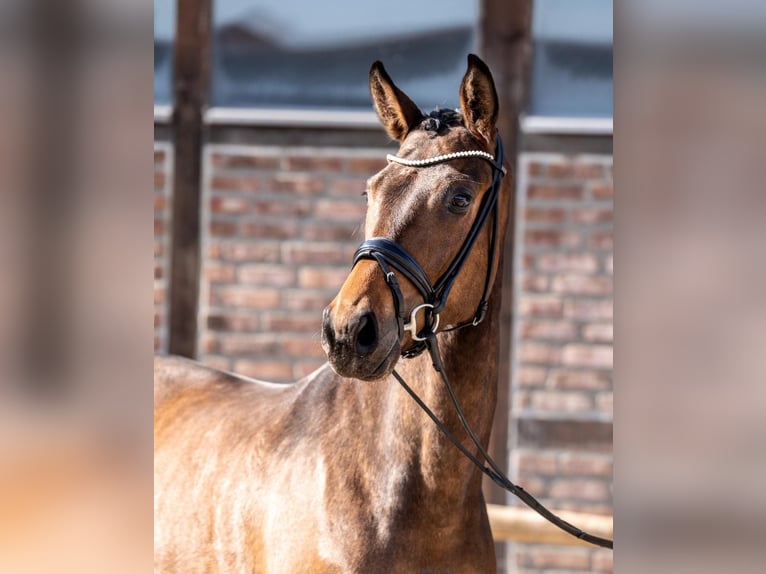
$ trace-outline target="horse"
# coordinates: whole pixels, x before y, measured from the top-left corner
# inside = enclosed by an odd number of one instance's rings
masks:
[[[365,240],[344,283],[322,315],[321,341],[329,361],[302,380],[284,385],[262,382],[218,370],[178,357],[158,357],[155,361],[155,573],[239,572],[258,573],[495,573],[494,546],[481,485],[482,473],[452,445],[394,379],[400,376],[454,435],[466,439],[439,374],[432,368],[433,356],[422,352],[425,338],[439,344],[443,370],[482,446],[487,447],[496,403],[502,271],[502,247],[511,200],[510,183],[497,174],[503,163],[496,157],[498,100],[492,75],[485,63],[471,53],[459,90],[460,109],[424,113],[396,86],[380,62],[373,63],[368,79],[373,105],[387,134],[399,143],[398,155],[388,155],[389,164],[368,180]],[[491,224],[475,225],[492,192]],[[447,273],[450,281],[436,281]]]

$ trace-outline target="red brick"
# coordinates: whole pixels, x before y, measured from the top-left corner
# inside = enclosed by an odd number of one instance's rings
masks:
[[[600,372],[586,371],[555,370],[550,373],[546,384],[552,388],[565,389],[600,390],[609,388],[611,384],[610,376],[606,373]]]
[[[554,549],[539,546],[537,547],[530,547],[527,551],[528,554],[526,566],[541,569],[546,568],[551,569],[555,568],[565,570],[588,570],[590,565],[590,549],[584,548],[578,548],[558,547]]]
[[[572,392],[550,391],[539,390],[531,393],[531,407],[537,411],[550,412],[562,412],[566,413],[581,412],[586,412],[593,409],[593,403],[590,397],[586,394],[579,392]]]
[[[215,337],[209,334],[203,334],[200,341],[200,347],[203,353],[215,353],[219,351],[220,347],[219,340]]]
[[[525,243],[530,246],[537,247],[576,247],[580,245],[582,240],[579,233],[572,231],[556,231],[545,229],[528,229],[525,233]]]
[[[608,183],[595,183],[591,185],[591,195],[594,199],[605,200],[609,200],[613,199],[614,192],[613,185]]]
[[[594,572],[613,573],[613,552],[610,550],[597,550],[592,553],[591,560],[592,565],[591,567]]]
[[[204,266],[204,277],[211,283],[228,283],[233,282],[235,275],[235,269],[233,265],[209,263]]]
[[[591,345],[569,344],[564,347],[561,356],[562,364],[570,366],[582,366],[596,368],[611,369],[613,365],[613,347],[610,345]]]
[[[304,224],[302,236],[306,239],[316,241],[361,241],[363,236],[362,231],[362,226],[360,222],[323,222],[309,221]]]
[[[522,295],[519,299],[519,312],[522,317],[561,317],[563,308],[563,301],[557,296],[531,295]]]
[[[566,212],[564,209],[551,207],[527,207],[525,210],[525,220],[532,222],[560,223],[566,220]]]
[[[160,212],[165,210],[167,203],[165,195],[156,192],[153,196],[153,204],[154,210]]]
[[[353,221],[358,223],[364,221],[367,207],[364,201],[360,199],[356,201],[346,201],[326,199],[319,199],[316,203],[314,211],[315,216],[322,218],[333,220]]]
[[[164,162],[164,161],[166,157],[166,152],[163,150],[154,149],[154,161],[155,163],[159,163]]]
[[[537,498],[545,496],[547,493],[547,486],[546,481],[538,477],[530,476],[524,476],[519,478],[519,485],[525,490]]]
[[[577,161],[573,165],[573,170],[575,178],[588,179],[594,179],[603,178],[605,174],[604,166],[601,164],[582,162]]]
[[[520,329],[521,337],[532,339],[555,340],[563,340],[574,339],[577,333],[577,329],[573,323],[558,321],[546,321],[532,322],[526,321],[521,323]]]
[[[234,371],[248,377],[264,381],[287,382],[291,380],[292,376],[292,363],[288,360],[281,361],[269,360],[239,360],[234,363]]]
[[[381,170],[387,166],[387,162],[385,158],[385,152],[381,151],[380,157],[371,158],[357,157],[349,157],[347,170],[352,173],[358,173],[368,175],[372,175]]]
[[[165,230],[165,220],[161,217],[155,217],[154,222],[154,235],[156,236],[164,234]]]
[[[613,210],[605,208],[581,208],[573,210],[572,217],[574,222],[580,224],[590,224],[612,222],[613,218]]]
[[[589,240],[588,244],[590,248],[597,249],[613,249],[613,231],[597,231],[590,234]]]
[[[521,363],[558,364],[561,358],[561,349],[558,347],[541,343],[525,342],[519,343],[519,360]]]
[[[253,192],[260,191],[263,187],[263,181],[260,176],[250,175],[230,175],[214,174],[210,181],[210,187],[214,190],[227,190],[245,192]]]
[[[546,165],[546,175],[553,178],[569,178],[573,177],[575,172],[574,165],[570,162],[548,162]]]
[[[520,452],[518,455],[518,466],[519,472],[532,473],[548,475],[555,475],[557,472],[557,459],[555,455],[538,451],[531,452]]]
[[[591,501],[608,500],[610,497],[610,492],[609,485],[605,482],[598,480],[576,479],[562,479],[553,480],[550,489],[550,496],[554,498],[569,499],[575,499]]]
[[[269,187],[273,192],[282,193],[288,193],[300,195],[315,195],[323,191],[325,185],[323,180],[312,176],[301,174],[280,174],[272,178],[269,183]]]
[[[298,283],[301,287],[318,288],[339,289],[349,274],[349,267],[304,267],[299,270],[298,277]]]
[[[552,282],[551,290],[556,293],[579,295],[609,295],[613,292],[612,278],[603,276],[595,276],[572,274],[564,274],[555,277]]]
[[[279,166],[279,157],[273,156],[244,155],[236,154],[219,154],[217,153],[212,155],[212,165],[217,168],[242,168],[277,169]]]
[[[237,235],[237,227],[235,222],[231,221],[211,221],[209,224],[209,231],[210,235],[220,237],[232,237]]]
[[[547,370],[545,368],[539,367],[522,366],[517,369],[516,376],[516,381],[519,386],[528,387],[536,387],[543,386],[545,382]]]
[[[311,333],[312,334],[319,333],[321,327],[322,317],[321,313],[317,312],[303,313],[274,311],[263,313],[263,329],[270,332],[282,332],[287,331]]]
[[[227,286],[225,287],[218,287],[211,292],[211,298],[212,304],[233,307],[244,307],[258,309],[268,309],[276,307],[279,302],[279,290],[274,288],[266,288],[235,286]]]
[[[296,380],[304,378],[322,366],[327,361],[315,360],[306,360],[306,361],[293,362],[293,379]]]
[[[286,169],[291,170],[318,171],[339,171],[342,167],[342,159],[338,157],[304,156],[290,156],[286,158]]]
[[[154,242],[154,258],[160,258],[164,255],[165,251],[164,242],[161,238],[156,238]]]
[[[353,249],[345,248],[337,243],[295,242],[286,242],[281,245],[282,258],[284,262],[298,264],[312,263],[317,264],[350,264],[352,259]]]
[[[591,342],[613,342],[613,325],[611,324],[587,324],[582,327],[582,335],[584,340]]]
[[[533,184],[528,187],[528,198],[531,200],[580,200],[583,196],[583,188],[578,185],[547,185]]]
[[[528,163],[527,171],[528,175],[533,176],[541,176],[545,174],[546,164],[541,162],[536,161],[532,161]]]
[[[161,305],[165,303],[165,295],[166,291],[164,286],[159,286],[155,284],[154,289],[154,305]]]
[[[603,299],[594,299],[566,300],[563,305],[563,315],[568,318],[587,321],[596,321],[611,320],[613,317],[613,303],[611,299],[601,298]]]
[[[358,178],[337,178],[330,181],[328,190],[331,195],[341,196],[351,198],[356,198],[363,202],[362,194],[366,189],[366,178],[356,177]]]
[[[611,455],[605,455],[585,453],[562,453],[559,458],[560,472],[569,475],[582,475],[586,476],[611,477],[613,472],[613,464]]]
[[[164,272],[162,265],[159,265],[155,264],[154,269],[154,279],[162,279]]]
[[[154,327],[156,328],[160,327],[162,323],[162,319],[161,314],[155,311],[154,316]]]
[[[229,197],[215,196],[210,198],[210,211],[214,214],[243,214],[250,211],[250,204],[247,198],[243,197]]]
[[[325,354],[321,346],[318,335],[307,337],[293,336],[282,339],[281,346],[284,354],[290,357],[299,358],[313,358],[318,359],[325,358]]]
[[[287,289],[282,292],[283,303],[282,307],[289,310],[306,311],[322,311],[330,302],[333,296],[328,296],[326,292],[320,292],[304,289]]]
[[[294,286],[296,282],[296,273],[295,269],[283,265],[265,264],[258,264],[241,265],[237,272],[238,279],[240,283],[266,286],[283,287]]]
[[[207,329],[214,331],[254,332],[258,331],[260,324],[259,318],[253,315],[231,314],[222,314],[215,312],[209,315],[206,320]]]
[[[522,287],[523,291],[532,292],[547,292],[549,289],[549,277],[542,275],[536,275],[524,274],[522,280]]]
[[[255,356],[270,356],[275,354],[279,351],[279,346],[275,336],[271,335],[251,334],[231,334],[227,335],[221,335],[216,338],[220,343],[221,352],[225,355],[230,356],[242,355]]]
[[[242,235],[247,237],[285,239],[295,237],[298,233],[298,222],[287,219],[272,221],[264,221],[244,222],[241,227]]]
[[[606,414],[613,415],[613,392],[605,392],[603,393],[599,393],[596,398],[596,406],[599,411]]]
[[[232,372],[231,362],[228,358],[217,356],[212,356],[208,355],[201,358],[201,362],[208,366],[219,370]]]
[[[286,200],[282,198],[262,199],[254,200],[252,204],[252,213],[257,215],[286,217],[284,216],[297,217],[306,217],[311,211],[311,201],[307,199],[291,197]]]
[[[537,270],[550,272],[573,271],[584,273],[590,273],[598,271],[598,259],[594,255],[587,253],[572,253],[553,252],[538,254],[536,262]]]
[[[259,241],[254,243],[248,242],[229,242],[212,244],[211,247],[217,247],[220,252],[220,257],[225,260],[239,262],[248,262],[252,261],[267,262],[278,262],[280,249],[279,242],[269,242]]]
[[[166,183],[166,176],[164,172],[156,171],[154,173],[154,188],[157,189],[164,188]]]

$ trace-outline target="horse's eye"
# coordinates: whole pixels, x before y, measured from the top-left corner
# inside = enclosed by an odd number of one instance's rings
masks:
[[[468,193],[464,192],[458,192],[451,197],[449,206],[450,210],[457,213],[465,211],[471,205],[472,197]]]

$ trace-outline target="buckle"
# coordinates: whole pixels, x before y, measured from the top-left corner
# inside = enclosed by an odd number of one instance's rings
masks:
[[[409,322],[404,324],[403,329],[410,332],[411,336],[414,341],[424,341],[427,339],[418,335],[416,314],[420,309],[427,308],[434,309],[434,305],[429,303],[425,303],[415,307],[411,312]],[[433,314],[434,319],[430,328],[433,333],[436,333],[439,325],[440,318],[438,314]]]

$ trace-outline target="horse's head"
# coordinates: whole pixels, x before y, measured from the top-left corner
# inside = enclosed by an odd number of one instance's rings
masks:
[[[493,161],[496,150],[497,95],[489,69],[478,57],[469,55],[468,67],[460,88],[461,111],[438,110],[425,117],[408,96],[396,87],[379,61],[370,70],[370,88],[375,109],[388,134],[401,143],[397,156],[389,157],[389,165],[368,180],[365,231],[366,241],[348,278],[324,313],[322,343],[333,368],[341,375],[372,381],[390,374],[401,354],[416,345],[415,337],[420,329],[436,328],[437,315],[440,329],[474,321],[487,290],[484,285],[492,285],[501,249],[491,247],[503,237],[492,229],[504,230],[508,212],[509,192],[501,192],[487,224],[477,228],[475,223],[487,209],[485,205],[501,181]],[[414,268],[426,276],[426,287],[395,264],[397,252],[387,251],[386,245],[395,251],[399,246],[416,261]],[[424,292],[434,286],[437,292],[430,302],[437,308],[426,307],[416,312],[411,332],[401,328],[414,309],[426,302]],[[475,233],[476,241],[467,251],[457,274],[453,263],[465,249],[466,238]],[[383,258],[371,238],[383,238]],[[440,157],[457,152],[472,152],[463,156]],[[414,166],[411,160],[431,160]]]

